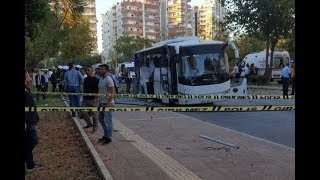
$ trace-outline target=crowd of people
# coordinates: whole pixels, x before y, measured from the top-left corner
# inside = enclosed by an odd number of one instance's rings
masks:
[[[253,62],[250,66],[248,63],[244,65],[241,64],[241,62],[237,62],[234,67],[232,72],[229,74],[230,78],[234,80],[234,82],[239,82],[240,77],[245,77],[249,82],[250,77],[257,75],[257,71],[256,68]]]
[[[98,70],[94,70],[91,66],[86,67],[81,70],[75,69],[75,65],[73,63],[69,63],[69,68],[64,74],[64,80],[65,92],[72,93],[92,93],[107,94],[110,96],[82,96],[83,100],[81,104],[80,99],[80,95],[69,95],[70,107],[98,107],[113,107],[115,102],[114,98],[116,91],[118,83],[117,77],[116,77],[114,72],[111,72],[109,66],[106,64],[100,64]],[[112,130],[113,128],[112,115],[110,111],[99,112],[97,113],[92,111],[88,112],[83,112],[76,114],[76,112],[72,111],[72,116],[82,118],[85,120],[86,124],[85,128],[93,128],[91,132],[95,132],[97,129],[97,119],[98,119],[104,131],[104,135],[98,140],[104,144],[109,144],[112,140]],[[91,123],[90,117],[93,119]]]
[[[69,70],[61,70],[61,69],[50,71],[44,71],[38,70],[36,75],[32,76],[25,70],[25,107],[35,107],[36,105],[31,92],[32,84],[35,83],[35,86],[38,92],[48,92],[48,84],[50,80],[52,84],[52,92],[56,92],[58,87],[60,92],[77,93],[83,92],[84,93],[92,93],[107,94],[110,96],[91,96],[69,95],[69,101],[70,107],[112,107],[115,103],[115,95],[118,91],[118,87],[119,83],[117,75],[111,70],[107,64],[102,64],[96,69],[90,66],[85,67],[80,69],[76,69],[74,63],[69,63]],[[112,142],[113,123],[112,118],[112,113],[109,111],[104,111],[96,112],[92,111],[88,112],[82,112],[77,114],[72,110],[72,117],[78,117],[85,120],[86,124],[85,128],[92,128],[92,133],[96,132],[98,125],[98,120],[102,127],[104,132],[102,137],[97,140],[103,144],[108,144]],[[38,138],[36,128],[35,128],[39,120],[38,112],[26,112],[25,117],[25,161],[27,169],[37,169],[42,167],[42,165],[33,161],[33,154],[32,152],[38,143]],[[37,92],[36,98],[39,102],[40,96]],[[46,99],[46,95],[44,93],[41,98]],[[82,103],[80,100],[82,96]]]

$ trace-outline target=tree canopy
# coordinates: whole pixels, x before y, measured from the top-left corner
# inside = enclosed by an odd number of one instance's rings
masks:
[[[266,63],[266,67],[272,67],[273,61],[273,52],[277,43],[278,43],[279,39],[288,37],[290,33],[294,31],[295,25],[295,7],[294,0],[226,0],[222,3],[227,7],[226,24],[229,29],[237,33],[237,35],[244,34],[251,34],[262,37],[266,42],[266,52],[269,52],[269,48],[271,51],[271,58],[270,65]],[[265,75],[267,82],[271,77],[271,68],[267,68]],[[268,59],[268,53],[266,53],[266,59]]]
[[[146,48],[151,47],[153,42],[153,41],[150,40],[139,36],[123,36],[118,39],[117,39],[115,48],[116,52],[120,55],[120,58],[118,63],[125,62],[131,59],[136,51]]]
[[[82,21],[78,22],[78,25],[73,28],[72,33],[68,33],[65,39],[66,40],[61,43],[61,46],[59,58],[68,61],[81,57],[85,56],[89,54],[93,51],[94,44],[93,44],[95,40],[91,35],[90,25],[88,21],[86,19],[82,19]]]
[[[265,47],[265,41],[263,41],[259,39],[258,38],[251,35],[244,35],[246,36],[242,36],[235,39],[235,42],[239,48],[239,59],[241,59],[242,60],[246,55],[254,52],[258,52],[262,51]]]
[[[65,58],[65,60],[69,60],[73,58],[89,56],[93,48],[93,43],[95,40],[91,35],[90,25],[87,20],[84,19],[82,14],[84,11],[85,0],[25,0],[25,54],[26,68],[30,71],[37,67],[39,63],[44,64],[50,60],[54,59]]]

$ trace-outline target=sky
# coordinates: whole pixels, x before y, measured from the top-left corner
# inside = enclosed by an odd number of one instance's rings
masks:
[[[102,51],[102,30],[101,28],[102,18],[101,14],[103,14],[107,12],[112,6],[112,5],[118,3],[116,2],[121,2],[121,0],[95,0],[96,2],[96,16],[98,21],[97,25],[97,29],[98,47],[98,52],[101,53]],[[200,0],[191,0],[191,1],[190,5],[193,6]]]

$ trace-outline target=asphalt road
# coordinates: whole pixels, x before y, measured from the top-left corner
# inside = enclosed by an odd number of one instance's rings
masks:
[[[256,137],[287,146],[288,147],[295,148],[295,111],[276,111],[274,112],[180,112],[182,114],[192,117],[220,126],[240,132]]]

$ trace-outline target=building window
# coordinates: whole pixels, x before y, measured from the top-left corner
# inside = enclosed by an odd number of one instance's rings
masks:
[[[133,31],[133,28],[130,28],[130,31]]]
[[[133,13],[131,16],[132,17],[134,17]]]

